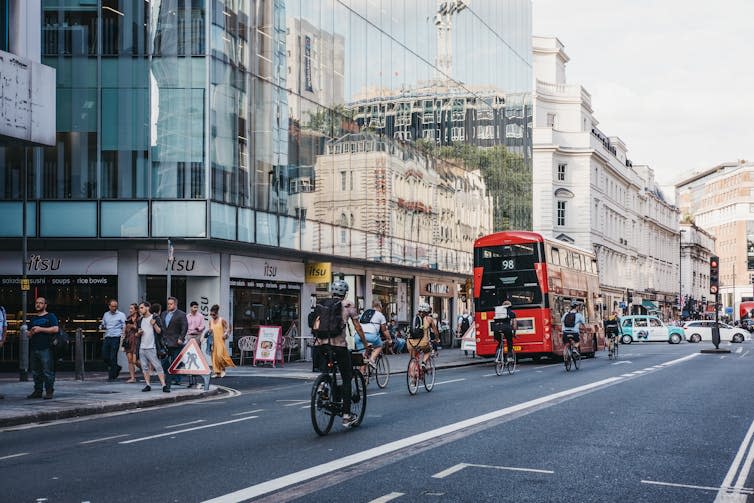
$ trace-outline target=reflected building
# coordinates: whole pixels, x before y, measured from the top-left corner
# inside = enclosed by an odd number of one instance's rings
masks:
[[[442,3],[435,0],[95,0],[80,2],[41,0],[41,62],[56,69],[57,118],[53,145],[28,156],[28,178],[16,176],[23,149],[0,150],[0,171],[15,175],[3,177],[0,205],[20,215],[22,186],[29,193],[31,278],[71,329],[83,328],[89,356],[98,354],[99,335],[95,322],[113,296],[123,305],[145,299],[164,302],[168,290],[166,270],[171,269],[170,290],[182,308],[195,299],[203,308],[217,302],[235,327],[234,339],[255,334],[261,324],[283,327],[283,333],[301,333],[313,298],[325,292],[327,280],[342,276],[351,286],[350,297],[362,305],[381,298],[389,315],[407,324],[418,302],[431,302],[440,316],[452,322],[467,304],[461,287],[470,275],[473,238],[503,225],[529,227],[531,200],[513,196],[531,191],[511,188],[509,173],[530,184],[531,0],[478,0],[453,14],[452,33],[444,20],[440,50],[434,17]],[[0,238],[0,302],[12,311],[19,309],[20,226],[12,226]],[[327,271],[327,277],[306,277],[306,270]],[[173,260],[168,262],[168,239],[174,246]]]

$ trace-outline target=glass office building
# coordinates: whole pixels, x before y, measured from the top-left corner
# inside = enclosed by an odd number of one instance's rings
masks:
[[[14,311],[20,270],[22,195],[28,193],[29,276],[62,317],[98,336],[90,323],[104,312],[106,298],[117,294],[122,304],[166,296],[166,268],[171,267],[171,292],[178,295],[182,309],[191,299],[206,305],[217,303],[238,329],[236,335],[251,335],[260,323],[299,327],[321,285],[305,282],[306,265],[330,264],[328,275],[343,277],[352,285],[351,297],[363,304],[380,297],[391,316],[406,322],[420,299],[432,302],[442,317],[453,320],[465,301],[459,287],[471,273],[471,246],[476,236],[507,227],[530,227],[531,195],[514,197],[509,187],[531,185],[531,0],[479,0],[468,4],[425,0],[43,0],[42,62],[57,69],[57,140],[55,148],[0,148],[0,209],[20,222],[0,229],[0,301]],[[167,263],[167,238],[174,244],[174,261]]]

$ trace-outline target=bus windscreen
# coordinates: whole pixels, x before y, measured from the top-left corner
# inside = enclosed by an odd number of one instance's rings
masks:
[[[476,311],[489,311],[502,304],[504,300],[509,300],[514,307],[542,307],[543,299],[542,290],[537,277],[534,264],[540,261],[540,243],[523,243],[479,248],[475,249],[475,267],[483,267],[482,281],[480,294],[475,303]]]

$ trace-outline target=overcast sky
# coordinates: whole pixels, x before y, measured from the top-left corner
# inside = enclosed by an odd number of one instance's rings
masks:
[[[684,0],[534,0],[534,35],[559,37],[570,59],[566,68],[568,82],[580,84],[591,93],[594,113],[604,134],[621,137],[629,149],[629,158],[636,164],[646,164],[653,168],[660,184],[670,185],[696,171],[706,169],[723,162],[740,159],[754,160],[754,0],[720,0],[716,2],[692,2]]]

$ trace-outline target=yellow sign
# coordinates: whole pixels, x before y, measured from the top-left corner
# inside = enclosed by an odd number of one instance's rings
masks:
[[[29,291],[30,289],[30,283],[29,279],[23,279],[22,277],[21,282],[21,290],[24,291]]]
[[[330,283],[332,273],[331,271],[332,267],[330,262],[324,262],[320,263],[307,263],[305,269],[305,283]]]

